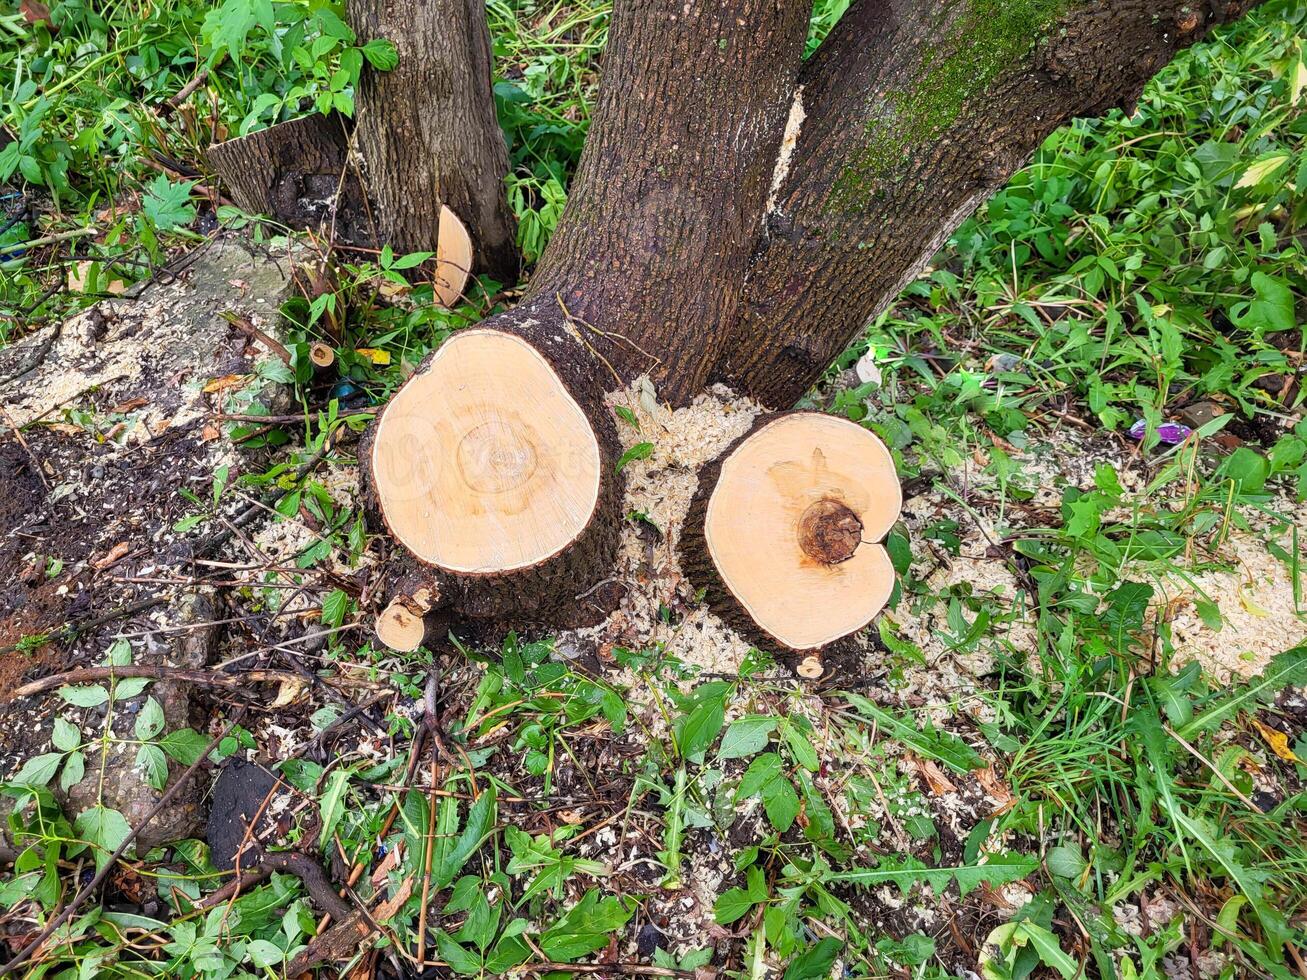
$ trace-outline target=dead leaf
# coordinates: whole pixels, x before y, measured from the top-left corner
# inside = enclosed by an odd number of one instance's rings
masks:
[[[973,774],[987,795],[997,802],[999,806],[995,812],[1000,813],[1010,808],[1015,801],[1009,788],[995,773],[992,766],[973,770]]]
[[[1269,746],[1276,756],[1285,761],[1302,763],[1302,760],[1289,748],[1288,735],[1265,724],[1254,718],[1252,722],[1259,733]]]
[[[379,888],[383,885],[390,871],[399,866],[403,851],[403,841],[401,840],[388,849],[385,855],[372,874],[371,880],[374,887]]]
[[[27,23],[33,25],[44,23],[52,32],[56,30],[48,6],[38,0],[21,0],[20,9]]]
[[[252,379],[253,375],[246,374],[228,375],[213,379],[205,385],[202,391],[206,394],[212,394],[224,391],[228,389],[240,387],[246,384]]]
[[[305,685],[303,681],[297,678],[289,678],[280,682],[277,695],[270,707],[274,708],[283,707],[293,702],[303,690]]]
[[[110,413],[123,414],[130,412],[149,404],[146,398],[138,396],[127,400],[118,404],[109,409]]]
[[[66,435],[80,435],[86,431],[78,426],[67,423],[51,423],[46,427],[51,431]]]
[[[937,796],[955,792],[957,788],[933,760],[919,758],[912,755],[907,755],[906,760],[932,794]]]
[[[212,441],[220,437],[220,432],[218,428],[211,423],[206,423],[202,430],[200,440],[202,443]]]
[[[116,544],[101,558],[92,563],[92,567],[98,570],[102,570],[116,563],[128,554],[130,549],[129,545],[125,540]]]

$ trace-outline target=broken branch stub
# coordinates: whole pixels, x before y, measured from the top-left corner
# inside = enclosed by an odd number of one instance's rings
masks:
[[[882,541],[898,517],[903,499],[891,455],[877,436],[855,423],[819,413],[793,412],[763,420],[702,473],[681,542],[683,567],[693,583],[705,589],[709,605],[726,623],[760,647],[803,654],[801,674],[812,678],[821,674],[821,651],[867,626],[888,601],[894,586],[894,570]]]
[[[576,597],[608,573],[615,554],[618,520],[617,437],[589,351],[558,319],[536,318],[521,307],[478,328],[459,332],[443,344],[389,402],[373,427],[361,453],[366,493],[394,540],[417,562],[403,593],[411,598],[424,586],[465,619],[501,620],[507,625],[576,623],[580,614]],[[426,631],[413,609],[392,607],[377,626],[400,645]]]

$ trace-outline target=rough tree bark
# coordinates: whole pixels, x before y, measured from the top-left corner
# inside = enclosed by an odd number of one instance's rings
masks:
[[[729,4],[654,1],[615,3],[596,113],[559,227],[532,280],[529,296],[562,294],[570,310],[610,335],[599,347],[625,378],[648,372],[663,397],[683,405],[703,388],[715,352],[729,327],[766,200],[812,5],[801,0],[743,0]]]
[[[730,340],[723,348],[716,377],[772,407],[791,406],[818,378],[867,321],[885,309],[975,208],[1014,173],[1050,133],[1070,119],[1133,104],[1146,82],[1182,49],[1253,6],[1251,0],[863,0],[856,0],[802,71],[795,97],[804,117],[791,163],[761,235]]]
[[[735,5],[644,0],[617,0],[594,121],[563,219],[532,280],[524,306],[450,342],[472,366],[503,330],[535,349],[582,410],[613,500],[581,522],[564,513],[570,544],[535,544],[538,561],[522,562],[522,541],[506,549],[521,506],[558,507],[547,492],[525,490],[537,463],[564,472],[524,403],[513,404],[514,375],[485,372],[467,384],[485,388],[472,411],[434,357],[380,416],[371,444],[369,488],[398,542],[435,569],[426,575],[453,614],[489,621],[559,623],[576,616],[576,600],[604,579],[618,520],[610,415],[599,395],[647,372],[670,403],[684,405],[716,377],[774,409],[792,405],[856,333],[925,263],[946,236],[1068,117],[1132,101],[1145,81],[1181,48],[1252,5],[1251,0],[1200,5],[1168,0],[857,0],[808,64],[800,59],[809,8],[796,0],[745,0]],[[727,621],[772,646],[817,653],[863,625],[888,595],[879,543],[897,515],[897,493],[852,499],[886,457],[869,433],[864,441],[789,440],[773,462],[758,455],[779,424],[764,422],[705,473],[682,550],[685,569]],[[766,596],[752,576],[747,537],[713,548],[712,510],[735,506],[745,528],[753,512],[771,509],[776,590],[805,588],[802,616],[789,596]],[[469,418],[461,431],[420,437],[402,419]],[[411,507],[402,486],[441,486]],[[590,487],[590,469],[572,467],[572,485]],[[431,479],[413,477],[409,463],[422,455]],[[462,547],[485,560],[474,570],[457,557]]]
[[[497,121],[491,86],[491,48],[484,1],[472,0],[348,0],[347,11],[360,45],[380,36],[391,39],[399,52],[398,65],[384,73],[365,67],[357,90],[357,148],[365,164],[365,178],[383,238],[399,253],[430,250],[438,237],[440,204],[450,207],[469,229],[480,269],[511,285],[518,273],[515,225],[507,203],[504,179],[509,170],[505,139]]]

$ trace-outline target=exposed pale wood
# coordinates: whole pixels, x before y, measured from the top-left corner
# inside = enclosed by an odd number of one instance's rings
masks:
[[[394,596],[387,607],[377,618],[375,628],[376,636],[389,648],[401,652],[414,652],[426,643],[429,631],[428,614],[433,610],[436,598],[429,589],[419,589],[411,596],[402,594]]]
[[[336,355],[334,350],[330,345],[319,342],[315,342],[310,345],[309,358],[316,369],[325,369],[330,367],[334,364]]]
[[[779,417],[748,435],[723,461],[704,516],[703,539],[722,584],[762,631],[792,651],[819,648],[865,627],[886,603],[893,589],[894,571],[881,541],[900,514],[901,492],[890,453],[875,435],[853,422],[818,413],[793,413]]]
[[[473,265],[474,253],[472,240],[463,222],[448,206],[441,206],[438,241],[436,252],[436,268],[433,282],[436,299],[447,308],[456,305],[462,297]]]
[[[815,654],[811,654],[803,659],[796,667],[796,673],[800,676],[810,680],[815,680],[820,678],[824,672],[824,667],[821,657]]]
[[[599,498],[601,453],[589,419],[542,355],[519,335],[479,328],[456,334],[434,354],[426,367],[403,387],[383,412],[370,448],[372,481],[381,513],[397,541],[422,562],[463,575],[490,575],[534,566],[561,552],[587,528]]]

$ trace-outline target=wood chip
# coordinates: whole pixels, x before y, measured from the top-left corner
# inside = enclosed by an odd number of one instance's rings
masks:
[[[129,553],[130,547],[126,540],[116,544],[101,558],[92,563],[92,567],[98,570],[102,570],[107,568],[119,561]]]

